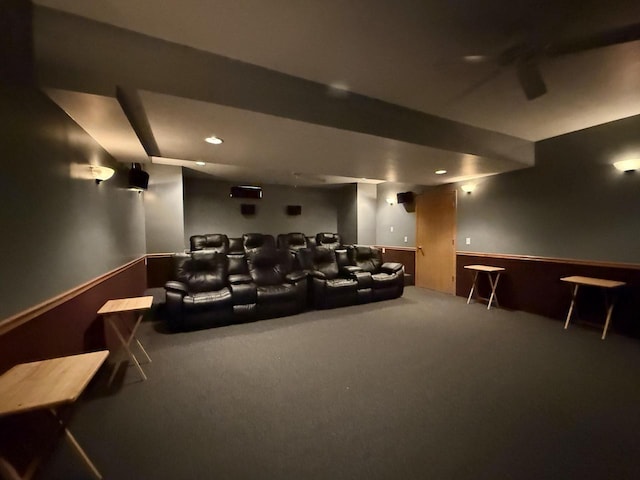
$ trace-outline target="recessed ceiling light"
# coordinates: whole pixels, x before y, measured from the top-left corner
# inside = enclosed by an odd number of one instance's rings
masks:
[[[446,174],[447,172],[447,170],[441,169],[435,171],[435,174],[440,175]]]
[[[223,143],[223,140],[220,138],[215,136],[211,136],[206,138],[205,137],[205,141],[211,144],[217,145]]]
[[[196,161],[195,164],[199,166],[204,166],[207,164],[204,162],[200,161]]]

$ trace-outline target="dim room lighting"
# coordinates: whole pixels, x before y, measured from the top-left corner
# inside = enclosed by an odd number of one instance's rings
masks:
[[[471,184],[464,184],[466,185],[462,185],[461,188],[465,193],[469,194],[475,190],[476,186],[477,185]]]
[[[199,166],[204,166],[206,165],[205,162],[200,161],[196,161],[195,164]]]
[[[395,198],[390,196],[386,198],[386,202],[390,205],[394,205],[396,203],[396,199]]]
[[[435,174],[440,175],[446,174],[447,172],[447,170],[441,169],[435,171]]]
[[[613,164],[616,169],[621,171],[626,172],[634,171],[640,169],[640,158],[625,160],[616,162]]]
[[[223,140],[220,138],[212,135],[212,136],[205,138],[205,140],[206,142],[211,144],[218,145],[223,143]]]

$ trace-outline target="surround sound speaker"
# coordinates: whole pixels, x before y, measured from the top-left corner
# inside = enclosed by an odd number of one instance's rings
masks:
[[[302,206],[300,205],[287,205],[286,211],[288,216],[289,215],[301,215],[302,210]]]
[[[256,205],[252,204],[242,204],[240,205],[241,209],[241,214],[244,215],[255,215],[256,211]]]
[[[149,177],[149,173],[144,171],[139,163],[134,163],[129,171],[128,182],[129,188],[141,191],[148,188]]]
[[[401,192],[397,193],[397,203],[399,204],[412,203],[414,200],[414,192],[410,191],[406,192]]]

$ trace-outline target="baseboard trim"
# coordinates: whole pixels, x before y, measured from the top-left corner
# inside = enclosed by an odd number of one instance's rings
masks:
[[[636,270],[640,270],[640,264],[633,263],[611,262],[564,258],[533,256],[527,255],[505,254],[489,253],[479,252],[457,251],[455,256],[465,256],[480,257],[502,259],[528,261],[537,262],[556,263],[581,265],[597,267],[618,268],[622,268]]]
[[[119,267],[58,295],[19,313],[0,321],[0,336],[62,304],[87,291],[105,281],[142,262],[146,262],[147,255],[144,255]]]

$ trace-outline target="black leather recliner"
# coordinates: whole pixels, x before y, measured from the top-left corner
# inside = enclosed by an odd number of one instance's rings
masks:
[[[353,245],[346,248],[350,266],[344,268],[358,283],[359,302],[364,302],[372,300],[382,300],[400,297],[403,293],[404,287],[404,267],[401,263],[389,262],[383,263],[381,250],[376,247]]]
[[[337,249],[342,248],[342,243],[341,236],[337,233],[326,232],[316,233],[316,247],[326,247],[334,250]]]
[[[233,307],[232,294],[228,282],[228,259],[223,253],[203,251],[190,254],[177,254],[173,257],[176,279],[165,284],[166,296],[166,305],[169,327],[174,330],[201,328],[230,323],[233,318]]]
[[[311,257],[312,269],[309,273],[311,285],[310,289],[314,307],[319,309],[330,308],[354,304],[358,303],[358,282],[352,278],[345,278],[340,276],[340,269],[336,258],[335,251],[327,247],[316,247],[311,250]]]
[[[273,236],[268,234],[256,233],[248,233],[242,235],[243,246],[245,253],[249,253],[258,249],[265,248],[271,249],[275,250],[276,246],[275,240]]]
[[[226,234],[207,234],[203,235],[194,235],[190,237],[190,247],[191,251],[207,250],[213,252],[217,252],[226,254],[229,250],[229,240]]]
[[[256,288],[256,313],[258,317],[266,317],[290,315],[304,310],[307,302],[307,273],[299,270],[294,272],[294,261],[292,253],[286,250],[272,248],[271,245],[259,248],[255,248],[247,254],[247,262],[249,273]]]
[[[278,248],[290,250],[294,251],[305,248],[308,248],[307,238],[303,233],[293,232],[292,233],[282,234],[278,234],[277,240]]]
[[[230,237],[229,240],[229,249],[228,253],[231,254],[244,254],[244,248],[243,241],[242,237]]]
[[[308,237],[307,237],[302,233],[293,232],[295,233],[282,234],[278,235],[277,239],[278,243],[278,248],[288,250],[292,252],[294,256],[294,269],[299,270],[309,270],[312,268],[310,262]]]

